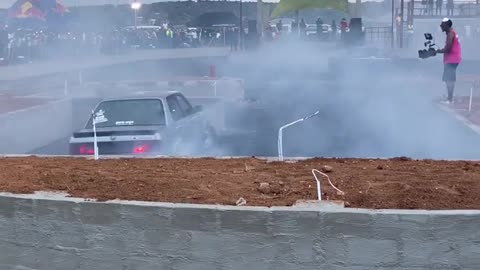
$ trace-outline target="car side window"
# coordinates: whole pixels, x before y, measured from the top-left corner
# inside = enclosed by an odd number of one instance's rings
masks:
[[[176,95],[177,101],[185,116],[191,115],[193,111],[193,107],[192,106],[184,96],[180,95]]]
[[[184,116],[184,114],[181,108],[178,103],[177,99],[175,95],[171,95],[166,98],[167,103],[172,117],[174,121],[177,121],[183,118]]]

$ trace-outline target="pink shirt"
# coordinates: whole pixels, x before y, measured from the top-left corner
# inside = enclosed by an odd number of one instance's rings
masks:
[[[462,60],[462,51],[458,35],[453,29],[451,30],[454,34],[453,44],[450,52],[444,54],[444,63],[459,64]]]

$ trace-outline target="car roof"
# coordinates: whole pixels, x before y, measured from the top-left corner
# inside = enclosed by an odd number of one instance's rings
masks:
[[[148,95],[139,95],[141,94],[129,96],[124,96],[117,98],[113,98],[103,99],[102,102],[114,101],[125,100],[130,100],[151,99],[164,99],[168,97],[169,96],[176,94],[181,94],[181,92],[177,91],[157,91],[153,90],[155,91],[138,91],[135,93],[148,92]]]

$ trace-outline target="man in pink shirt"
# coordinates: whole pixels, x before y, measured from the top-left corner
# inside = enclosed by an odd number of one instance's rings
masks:
[[[444,65],[443,80],[446,84],[448,97],[445,102],[448,104],[453,103],[453,95],[455,86],[456,78],[456,71],[458,66],[462,60],[462,52],[460,43],[458,35],[452,27],[453,24],[451,20],[447,18],[444,18],[440,26],[442,31],[446,33],[446,44],[444,48],[437,50],[437,53],[444,53]]]

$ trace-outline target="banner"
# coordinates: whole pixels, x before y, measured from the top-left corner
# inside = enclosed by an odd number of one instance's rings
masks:
[[[41,9],[36,5],[38,0],[18,0],[8,11],[8,15],[10,18],[14,18],[23,19],[30,18],[36,19],[45,20],[45,15]]]
[[[26,19],[31,19],[46,20],[49,16],[56,15],[62,15],[69,11],[60,1],[56,0],[18,0],[9,8],[8,13],[9,18]]]

